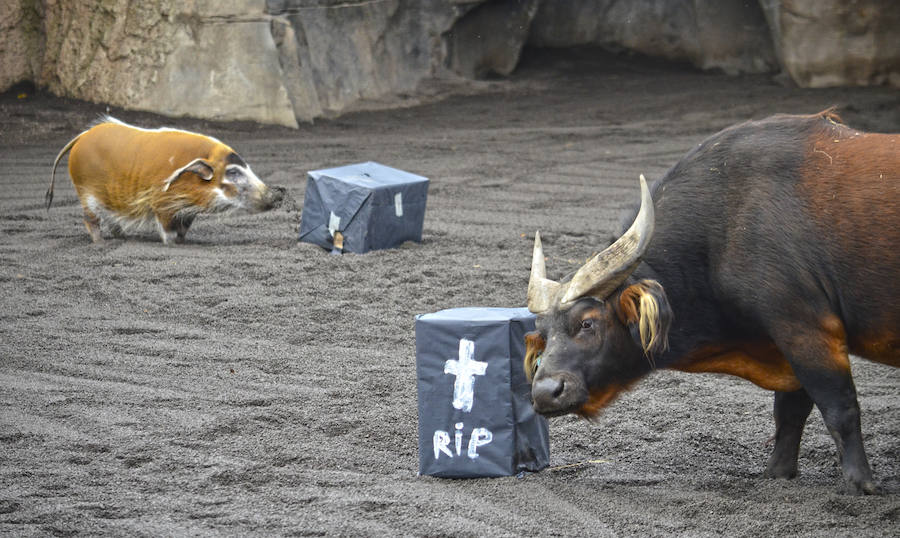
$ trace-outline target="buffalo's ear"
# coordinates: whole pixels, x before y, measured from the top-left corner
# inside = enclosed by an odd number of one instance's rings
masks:
[[[533,378],[540,364],[540,355],[545,348],[546,343],[538,331],[534,331],[525,334],[526,351],[523,363],[524,372],[529,383],[533,382]]]
[[[616,306],[620,320],[629,328],[644,351],[649,357],[658,354],[668,349],[668,333],[673,315],[664,290],[660,284],[654,280],[642,280],[629,286],[620,294]]]

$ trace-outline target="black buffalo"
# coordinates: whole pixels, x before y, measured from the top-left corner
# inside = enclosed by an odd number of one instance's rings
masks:
[[[623,235],[562,283],[546,279],[540,236],[536,236],[528,300],[529,309],[538,314],[537,332],[527,336],[526,372],[531,373],[534,410],[549,416],[572,413],[590,417],[654,368],[735,374],[775,393],[775,445],[766,470],[767,477],[796,477],[800,436],[814,403],[838,446],[847,492],[872,493],[877,491],[862,443],[860,413],[847,353],[900,367],[900,135],[865,133],[846,127],[831,110],[810,116],[779,115],[730,127],[712,136],[690,152],[649,189],[641,176],[642,203],[632,225]]]

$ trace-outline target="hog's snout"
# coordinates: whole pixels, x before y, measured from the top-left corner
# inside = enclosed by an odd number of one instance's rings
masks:
[[[278,186],[272,186],[266,188],[262,194],[260,202],[263,210],[273,209],[279,207],[285,199],[286,189]]]

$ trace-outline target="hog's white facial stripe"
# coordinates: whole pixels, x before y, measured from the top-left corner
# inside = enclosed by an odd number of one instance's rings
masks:
[[[249,167],[236,164],[226,166],[225,178],[240,187],[250,187],[253,191],[258,191],[264,189],[264,183],[251,171]]]

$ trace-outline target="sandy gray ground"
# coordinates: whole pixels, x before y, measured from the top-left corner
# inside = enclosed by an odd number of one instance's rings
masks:
[[[532,53],[515,75],[435,103],[399,110],[360,113],[291,130],[247,124],[220,124],[113,110],[121,119],[149,126],[169,125],[208,132],[238,149],[262,179],[287,188],[294,200],[269,214],[199,218],[182,246],[164,247],[154,232],[94,246],[83,228],[75,194],[64,171],[49,215],[42,206],[52,161],[63,144],[106,110],[100,106],[39,96],[0,98],[0,494],[0,535],[262,535],[655,536],[882,536],[900,533],[900,414],[897,404],[900,370],[854,361],[869,459],[887,494],[877,497],[838,496],[839,473],[834,447],[817,412],[812,415],[803,441],[798,480],[776,481],[759,478],[771,447],[771,394],[736,378],[657,372],[591,423],[572,417],[551,419],[552,468],[523,478],[452,480],[417,477],[417,423],[413,316],[455,306],[523,306],[534,230],[542,230],[552,278],[569,271],[616,231],[623,209],[637,201],[637,174],[656,179],[694,144],[729,124],[778,112],[812,113],[836,104],[849,124],[863,129],[900,132],[900,93],[886,89],[796,90],[777,85],[768,77],[731,78],[584,50],[560,54]],[[307,170],[371,159],[432,178],[423,242],[368,254],[337,257],[296,240]]]

